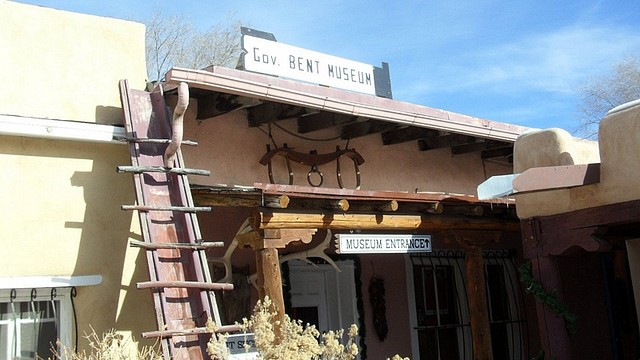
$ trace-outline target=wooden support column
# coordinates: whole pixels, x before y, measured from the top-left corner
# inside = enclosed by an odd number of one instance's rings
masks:
[[[489,307],[487,302],[485,277],[483,255],[483,245],[490,241],[498,241],[500,236],[500,232],[492,231],[477,231],[453,230],[447,232],[447,237],[452,237],[455,241],[463,246],[465,250],[465,263],[467,279],[466,287],[467,291],[467,297],[470,314],[470,319],[473,347],[473,360],[493,360],[491,335],[488,312]]]
[[[484,266],[481,246],[467,246],[465,249],[465,261],[467,277],[467,292],[470,314],[470,319],[473,342],[473,352],[475,360],[493,359],[490,327],[489,323],[488,308],[486,293],[484,270]]]
[[[282,281],[280,268],[278,250],[275,248],[262,248],[256,250],[257,283],[259,299],[264,299],[267,295],[272,302],[273,309],[276,313],[276,321],[283,322],[285,312],[282,285]]]
[[[283,248],[292,241],[301,241],[305,243],[309,243],[316,229],[267,229],[265,230],[257,230],[244,234],[238,235],[236,238],[240,247],[245,247],[249,246],[253,248],[256,254],[257,281],[258,295],[261,300],[268,296],[272,303],[272,309],[276,314],[274,321],[282,323],[285,314],[284,299],[282,288],[282,281],[278,250],[278,248]],[[274,327],[276,330],[276,336],[279,336],[279,328],[274,322]]]
[[[536,310],[542,349],[545,354],[545,358],[554,358],[561,360],[572,359],[571,347],[565,321],[550,310],[540,302],[536,300]],[[561,302],[563,301],[562,292],[562,284],[555,257],[547,256],[543,256],[532,259],[532,271],[534,276],[542,285],[547,292],[553,289],[557,290],[557,299]]]

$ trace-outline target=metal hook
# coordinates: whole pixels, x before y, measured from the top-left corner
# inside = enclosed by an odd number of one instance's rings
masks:
[[[35,300],[37,297],[37,290],[36,288],[32,288],[31,291],[31,302],[35,301]]]
[[[359,190],[361,186],[361,176],[359,166],[357,161],[354,157],[352,159],[354,166],[354,170],[356,178],[356,185],[355,190]],[[343,189],[345,188],[342,182],[341,172],[340,159],[339,157],[337,160],[336,158],[336,170],[337,180],[340,188]]]
[[[53,288],[51,288],[51,301],[53,301],[57,296],[57,291],[55,287]]]
[[[323,174],[321,173],[316,165],[312,165],[310,170],[307,175],[308,184],[314,187],[320,187],[323,183]],[[311,178],[311,175],[315,173],[319,175],[320,179],[319,183],[315,184],[313,182]]]
[[[16,289],[11,289],[10,294],[10,302],[13,303],[14,299],[18,298],[17,297],[17,293]]]

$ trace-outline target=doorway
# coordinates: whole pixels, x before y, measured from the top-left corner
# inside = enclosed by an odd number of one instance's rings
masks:
[[[320,332],[341,329],[348,329],[351,324],[359,325],[356,297],[355,275],[355,265],[353,260],[334,261],[340,270],[339,272],[329,264],[312,264],[298,260],[288,262],[289,272],[289,290],[291,306],[288,312],[291,318],[301,320],[305,323],[314,324]]]

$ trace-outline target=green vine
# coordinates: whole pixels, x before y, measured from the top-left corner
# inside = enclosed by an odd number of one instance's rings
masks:
[[[526,292],[531,294],[540,302],[561,318],[564,319],[568,333],[572,335],[575,334],[577,328],[576,325],[577,319],[576,315],[571,312],[566,304],[560,303],[557,298],[557,289],[554,289],[549,292],[545,291],[541,283],[534,278],[532,271],[532,265],[530,261],[521,265],[518,270],[520,276],[520,280],[523,284]]]

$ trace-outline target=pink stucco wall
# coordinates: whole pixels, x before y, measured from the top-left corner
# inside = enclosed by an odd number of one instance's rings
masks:
[[[395,145],[383,146],[379,133],[354,139],[349,142],[349,148],[354,148],[366,159],[361,168],[363,190],[436,191],[469,194],[474,194],[477,185],[492,175],[511,173],[511,167],[488,162],[483,165],[478,153],[451,156],[449,148],[420,152],[415,141]],[[200,145],[196,147],[183,147],[183,154],[189,167],[211,170],[212,176],[193,178],[192,183],[212,185],[219,184],[252,186],[255,182],[269,183],[267,167],[258,162],[266,152],[266,145],[271,143],[267,135],[258,128],[249,128],[245,111],[240,110],[229,114],[198,122],[192,119],[185,122],[185,139],[196,140]],[[319,142],[300,139],[287,134],[274,126],[272,133],[278,145],[286,144],[297,151],[307,153],[313,149],[321,153],[329,153],[335,151],[337,145],[344,149],[347,141],[341,140]],[[324,187],[338,188],[335,171],[335,163],[320,166],[324,176]],[[355,187],[352,160],[343,158],[341,164],[345,187]],[[293,163],[295,185],[308,185],[306,177],[309,167]],[[274,161],[275,180],[284,184],[287,180],[287,173],[281,158]],[[335,129],[304,134],[309,137],[323,139],[337,136]],[[278,123],[290,130],[296,131],[295,121],[286,121]]]

